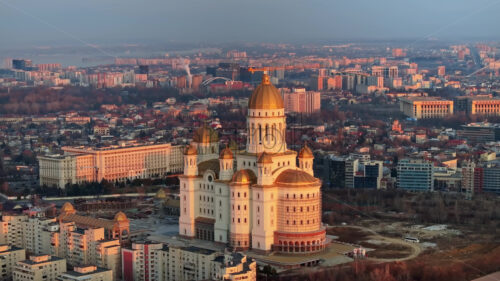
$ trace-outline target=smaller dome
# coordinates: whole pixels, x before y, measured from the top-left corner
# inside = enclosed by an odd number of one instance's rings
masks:
[[[155,196],[158,199],[164,199],[166,198],[166,194],[164,189],[162,188],[160,188],[157,192]]]
[[[234,183],[245,184],[255,183],[256,181],[256,177],[252,170],[246,169],[244,170],[240,170],[235,173],[232,178],[232,182]]]
[[[75,211],[74,207],[73,206],[70,202],[65,202],[60,211],[62,212],[60,213],[74,213]]]
[[[127,222],[129,221],[127,217],[124,213],[120,211],[121,212],[119,212],[115,215],[114,220],[116,222]]]
[[[197,150],[193,145],[190,145],[186,146],[186,148],[184,152],[185,155],[197,155]]]
[[[307,144],[305,144],[299,152],[298,157],[299,158],[314,158],[314,156],[311,149],[309,148]]]
[[[259,157],[257,163],[262,164],[269,164],[273,163],[272,157],[269,153],[265,152],[263,152]]]
[[[300,186],[320,183],[320,181],[316,178],[305,172],[300,170],[288,169],[284,171],[276,178],[275,182],[277,185],[296,186]]]
[[[219,159],[234,159],[233,153],[232,152],[230,148],[226,147],[221,153]]]
[[[214,129],[210,127],[205,124],[201,127],[196,130],[193,136],[193,141],[199,143],[209,143],[218,142],[219,140],[218,133]]]

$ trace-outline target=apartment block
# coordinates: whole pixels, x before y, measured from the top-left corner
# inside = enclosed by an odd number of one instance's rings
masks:
[[[13,269],[18,261],[25,260],[26,258],[26,253],[25,249],[23,249],[13,246],[2,244],[4,245],[0,245],[0,266],[1,270],[0,276],[0,280],[10,280],[12,275]]]
[[[191,246],[189,247],[178,247],[168,246],[161,243],[146,242],[133,243],[131,249],[122,249],[122,264],[124,281],[145,281],[154,280],[161,281],[174,280],[178,281],[189,280],[256,280],[256,262],[239,253],[223,254],[215,251]]]
[[[20,261],[17,262],[13,272],[13,281],[55,281],[60,274],[66,272],[66,261],[65,259],[48,255],[33,255],[29,259]]]

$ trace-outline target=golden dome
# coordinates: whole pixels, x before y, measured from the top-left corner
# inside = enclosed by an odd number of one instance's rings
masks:
[[[221,153],[219,159],[234,159],[233,153],[232,152],[230,148],[226,147]]]
[[[252,94],[249,99],[248,108],[251,109],[284,109],[284,103],[282,98],[275,86],[271,84],[268,74],[264,74],[262,78],[262,83],[256,88]]]
[[[114,220],[116,222],[127,222],[129,221],[127,217],[124,213],[120,211],[121,212],[119,212],[115,215]]]
[[[234,183],[243,184],[248,184],[257,182],[256,181],[256,177],[252,170],[246,169],[244,170],[240,170],[235,173],[232,178],[232,182]]]
[[[277,185],[300,186],[320,183],[320,181],[316,178],[305,172],[300,170],[288,169],[284,171],[276,178],[275,182]]]
[[[259,157],[257,163],[260,164],[268,164],[273,163],[273,162],[272,158],[270,154],[266,152],[263,152]]]
[[[186,155],[197,155],[197,150],[193,145],[189,145],[187,146],[186,147],[184,153]]]
[[[311,150],[306,143],[299,152],[298,157],[299,158],[314,158],[314,156]]]
[[[74,213],[76,212],[73,206],[70,202],[65,202],[60,211],[62,212],[60,213]]]
[[[166,194],[164,189],[162,188],[160,188],[157,192],[155,196],[158,199],[164,199],[166,198]]]
[[[217,142],[219,141],[218,134],[213,128],[209,127],[206,124],[196,130],[193,136],[193,141],[199,143],[210,143]]]

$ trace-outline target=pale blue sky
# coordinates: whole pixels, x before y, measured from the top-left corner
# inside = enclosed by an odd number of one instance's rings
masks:
[[[313,39],[378,39],[421,38],[431,35],[442,39],[481,38],[500,39],[500,0],[314,0],[77,0],[0,0],[0,48],[25,47],[36,45],[82,45],[76,38],[91,43],[108,43],[136,42],[142,40],[199,42],[242,41],[262,41],[271,42],[305,41]]]

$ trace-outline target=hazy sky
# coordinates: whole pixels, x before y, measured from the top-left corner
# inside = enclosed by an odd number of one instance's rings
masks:
[[[25,47],[36,45],[83,45],[80,40],[90,43],[119,43],[153,39],[160,42],[172,41],[208,42],[229,41],[262,41],[271,42],[303,41],[314,39],[377,39],[424,38],[431,35],[438,38],[460,38],[483,37],[500,38],[500,0],[0,0],[0,48]]]

